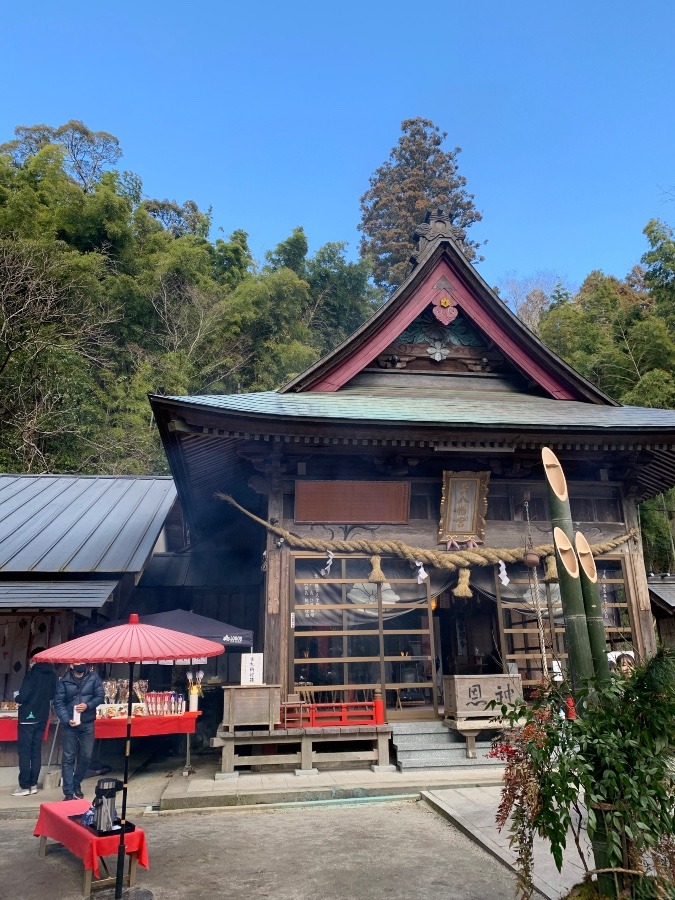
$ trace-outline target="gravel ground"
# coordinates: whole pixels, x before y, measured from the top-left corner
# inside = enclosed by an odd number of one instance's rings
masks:
[[[380,802],[376,803],[198,813],[146,817],[137,822],[147,833],[151,870],[139,869],[139,887],[151,892],[154,900],[202,900],[208,896],[270,898],[277,900],[455,900],[501,900],[515,896],[515,875],[421,802]],[[43,861],[37,858],[38,840],[32,836],[33,822],[24,820],[0,820],[2,896],[19,900],[81,900],[81,862],[54,843]]]

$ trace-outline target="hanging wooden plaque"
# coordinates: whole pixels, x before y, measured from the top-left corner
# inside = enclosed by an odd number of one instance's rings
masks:
[[[490,472],[456,472],[444,471],[443,476],[443,483],[441,505],[441,513],[438,536],[438,543],[475,541],[477,543],[483,543],[485,532],[485,520]]]
[[[407,524],[409,520],[409,509],[410,487],[409,482],[337,481],[295,481],[295,522],[299,524],[327,523],[338,524]]]

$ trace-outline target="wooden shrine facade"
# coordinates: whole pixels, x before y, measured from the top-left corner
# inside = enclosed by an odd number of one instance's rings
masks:
[[[150,398],[194,543],[233,560],[233,580],[263,571],[259,611],[267,683],[281,683],[283,696],[299,691],[315,699],[358,699],[379,687],[386,697],[390,716],[436,711],[440,675],[518,671],[528,686],[542,678],[542,651],[537,609],[543,622],[547,668],[566,667],[564,628],[556,582],[548,579],[544,552],[536,570],[501,558],[514,549],[551,544],[551,532],[541,457],[542,447],[551,447],[566,470],[574,521],[593,547],[604,546],[597,560],[609,651],[632,647],[640,656],[654,651],[655,638],[637,518],[637,503],[675,484],[675,411],[619,407],[551,353],[507,309],[464,258],[443,215],[435,215],[421,228],[419,253],[410,276],[386,304],[346,342],[280,391],[228,396]],[[475,545],[484,557],[452,571],[438,561]],[[427,563],[405,547],[423,549]],[[215,496],[230,495],[240,508]]]

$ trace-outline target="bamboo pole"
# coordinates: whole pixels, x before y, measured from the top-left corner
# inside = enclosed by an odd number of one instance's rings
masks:
[[[579,572],[579,563],[572,544],[559,526],[553,528],[555,552],[558,565],[558,573],[560,592],[563,605],[569,661],[569,670],[568,677],[575,695],[583,686],[585,682],[594,677],[594,670]]]
[[[599,598],[597,568],[588,541],[581,532],[575,532],[575,547],[580,565],[580,578],[595,676],[599,680],[609,680],[610,675],[608,659],[606,649],[606,636],[602,608]]]
[[[579,574],[579,563],[573,545],[574,535],[566,480],[561,466],[555,454],[548,448],[542,448],[542,459],[549,490],[549,499],[560,590],[565,625],[569,664],[568,678],[575,694],[582,687],[583,683],[594,676],[594,669],[583,597]]]

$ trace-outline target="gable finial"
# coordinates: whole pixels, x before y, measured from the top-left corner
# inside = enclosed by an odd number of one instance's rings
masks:
[[[413,234],[413,239],[416,243],[417,248],[410,258],[412,269],[416,266],[420,257],[426,250],[430,244],[440,238],[450,238],[456,241],[457,237],[456,230],[452,224],[450,214],[443,208],[427,211],[421,224],[417,226]]]

